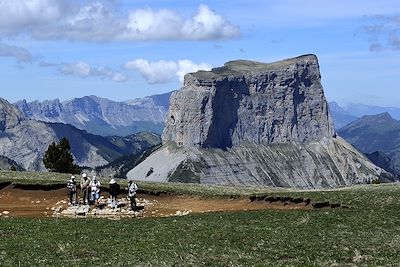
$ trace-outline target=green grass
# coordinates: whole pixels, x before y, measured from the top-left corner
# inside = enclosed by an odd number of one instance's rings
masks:
[[[276,191],[264,189],[258,189],[257,193],[268,191],[272,194],[308,197],[314,200],[326,200],[350,205],[350,209],[315,210],[305,211],[283,211],[269,210],[253,212],[228,212],[191,215],[183,217],[111,220],[103,219],[44,219],[0,218],[0,266],[400,266],[400,185],[381,185],[359,186],[337,190],[315,191]],[[189,187],[185,185],[150,184],[145,185],[160,190],[170,190],[209,194],[218,188],[222,190],[225,187],[215,187],[210,191],[196,184]],[[228,195],[237,191],[227,187],[224,192]],[[251,188],[247,187],[242,190],[245,194],[250,193]],[[51,173],[44,176],[57,180]],[[4,179],[4,173],[0,173],[0,181]]]

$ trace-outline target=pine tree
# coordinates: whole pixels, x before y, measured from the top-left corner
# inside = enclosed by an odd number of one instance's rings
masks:
[[[79,167],[73,163],[73,157],[70,151],[70,146],[69,142],[67,138],[62,138],[58,144],[54,142],[49,145],[48,149],[45,154],[43,160],[44,165],[50,172],[73,173],[79,173]]]

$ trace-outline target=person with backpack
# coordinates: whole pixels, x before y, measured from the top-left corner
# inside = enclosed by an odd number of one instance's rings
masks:
[[[90,180],[88,178],[86,173],[83,173],[82,176],[81,181],[80,183],[83,200],[83,204],[86,205],[89,203],[90,197],[89,192],[89,188]]]
[[[100,198],[100,185],[101,187],[100,180],[99,182],[94,175],[93,178],[89,185],[91,192],[91,200],[94,201],[95,206],[97,207],[99,198]]]
[[[133,181],[129,181],[128,192],[128,198],[130,199],[131,209],[131,210],[136,211],[137,209],[136,197],[136,193],[138,189],[138,185],[134,182]]]
[[[75,205],[77,201],[77,188],[75,178],[76,177],[72,175],[68,181],[67,184],[67,191],[69,198],[69,204],[71,205]]]

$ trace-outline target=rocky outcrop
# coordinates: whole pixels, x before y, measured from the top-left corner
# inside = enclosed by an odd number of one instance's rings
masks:
[[[117,135],[124,136],[143,131],[150,131],[162,134],[161,133],[164,127],[165,116],[168,108],[170,92],[162,95],[156,95],[144,98],[132,100],[125,102],[118,102],[94,96],[88,96],[61,102],[57,99],[53,100],[27,102],[26,100],[19,101],[15,104],[26,117],[36,120],[47,122],[69,124],[94,134],[106,136],[113,135]]]
[[[4,156],[12,160],[25,169],[31,171],[44,171],[45,169],[42,158],[50,143],[57,141],[66,136],[71,145],[71,151],[77,164],[82,166],[95,167],[105,165],[113,161],[122,156],[141,151],[160,142],[159,136],[152,134],[145,134],[141,133],[126,137],[106,137],[94,135],[69,125],[57,123],[47,123],[38,121],[24,117],[19,110],[5,100],[0,99],[0,125],[2,125],[0,132],[0,156]]]
[[[214,69],[210,72],[202,71],[186,75],[184,87],[172,95],[168,120],[163,136],[163,143],[171,141],[186,147],[197,146],[205,148],[227,148],[245,143],[262,144],[297,142],[301,143],[319,140],[325,137],[332,137],[334,133],[333,125],[320,81],[319,67],[316,56],[311,55],[270,64],[247,61],[235,61],[226,63],[223,67]]]
[[[312,54],[269,64],[247,61],[233,61],[211,71],[201,71],[185,75],[184,87],[171,96],[167,125],[163,133],[163,147],[158,150],[128,173],[128,178],[153,181],[191,182],[213,184],[258,185],[281,187],[314,188],[340,186],[382,180],[393,179],[390,175],[370,162],[367,158],[335,134],[332,121],[320,81],[320,76],[317,58]]]

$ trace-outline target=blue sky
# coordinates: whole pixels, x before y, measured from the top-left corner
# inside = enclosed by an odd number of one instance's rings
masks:
[[[319,59],[324,89],[328,100],[346,104],[351,102],[392,106],[400,106],[399,86],[397,80],[400,73],[400,1],[340,0],[287,0],[241,1],[237,0],[205,1],[140,1],[109,0],[103,1],[45,0],[0,0],[0,70],[2,81],[0,96],[12,102],[22,99],[31,101],[57,98],[64,100],[91,94],[116,100],[126,100],[170,91],[180,88],[184,72],[220,66],[228,60],[246,59],[268,62],[309,53],[316,54]]]

